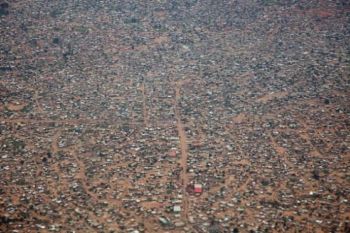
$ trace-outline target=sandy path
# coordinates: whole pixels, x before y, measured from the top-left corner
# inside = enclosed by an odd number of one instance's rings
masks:
[[[42,113],[44,112],[39,102],[39,91],[37,90],[35,90],[34,95],[34,100],[38,111],[36,112],[41,113]]]
[[[100,121],[91,119],[72,119],[60,120],[42,119],[37,119],[19,118],[10,118],[12,119],[4,118],[0,118],[1,123],[2,122],[9,123],[22,123],[33,124],[37,123],[42,124],[49,124],[53,123],[62,124],[73,125],[85,123],[97,123],[102,122],[104,121]]]
[[[62,133],[62,130],[60,129],[58,129],[52,137],[51,142],[51,152],[54,157],[56,156],[56,155],[59,151],[58,142],[59,144],[59,139]],[[58,194],[61,190],[62,192],[62,184],[59,180],[57,183],[56,181],[56,188],[52,189],[55,192],[55,196],[58,196]],[[54,163],[52,167],[55,173],[58,175],[58,180],[59,178],[60,170],[58,161],[55,163]]]
[[[189,203],[188,196],[186,192],[186,188],[188,184],[187,164],[188,152],[187,140],[183,125],[181,119],[181,115],[179,107],[179,101],[181,97],[180,92],[180,88],[178,84],[176,84],[175,91],[176,91],[175,102],[174,104],[175,108],[175,117],[177,122],[177,126],[178,134],[180,142],[180,148],[181,154],[180,159],[181,173],[180,178],[181,176],[182,189],[184,197],[183,202],[183,208],[182,217],[184,221],[187,221],[188,217]]]

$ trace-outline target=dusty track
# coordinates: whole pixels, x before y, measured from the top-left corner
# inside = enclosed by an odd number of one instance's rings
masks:
[[[184,197],[183,204],[183,208],[182,217],[184,221],[187,221],[188,217],[188,212],[190,203],[186,192],[186,188],[188,184],[189,179],[187,173],[187,165],[188,151],[187,140],[182,121],[181,120],[181,114],[179,105],[179,101],[181,97],[179,84],[176,84],[175,89],[176,93],[174,107],[175,105],[175,117],[177,122],[177,126],[178,134],[180,142],[180,149],[181,155],[179,163],[180,163],[181,169],[181,173],[180,177],[182,185],[182,189]]]

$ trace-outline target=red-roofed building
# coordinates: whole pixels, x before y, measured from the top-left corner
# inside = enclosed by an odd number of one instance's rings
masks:
[[[201,194],[203,192],[203,188],[201,184],[195,184],[194,187],[194,192],[197,193]]]

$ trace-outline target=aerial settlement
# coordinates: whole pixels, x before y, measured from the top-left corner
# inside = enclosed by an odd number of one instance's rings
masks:
[[[157,232],[186,233],[223,232],[350,232],[350,148],[349,27],[350,5],[348,1],[300,0],[225,0],[221,1],[171,0],[131,1],[114,0],[44,1],[8,1],[0,0],[0,232],[126,232],[130,233]]]

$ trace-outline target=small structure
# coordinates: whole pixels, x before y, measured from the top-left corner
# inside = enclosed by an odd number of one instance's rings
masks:
[[[181,211],[181,206],[177,205],[173,207],[173,211],[176,213],[182,212]]]
[[[199,196],[203,193],[203,188],[202,184],[194,183],[189,184],[186,188],[186,190],[190,195],[194,195]]]
[[[202,194],[203,190],[202,184],[194,184],[194,193],[197,194]]]
[[[160,223],[164,226],[168,226],[172,224],[171,223],[166,217],[159,217],[159,219]]]
[[[177,152],[176,148],[172,148],[169,152],[168,156],[169,155],[171,157],[176,157],[177,156]]]

